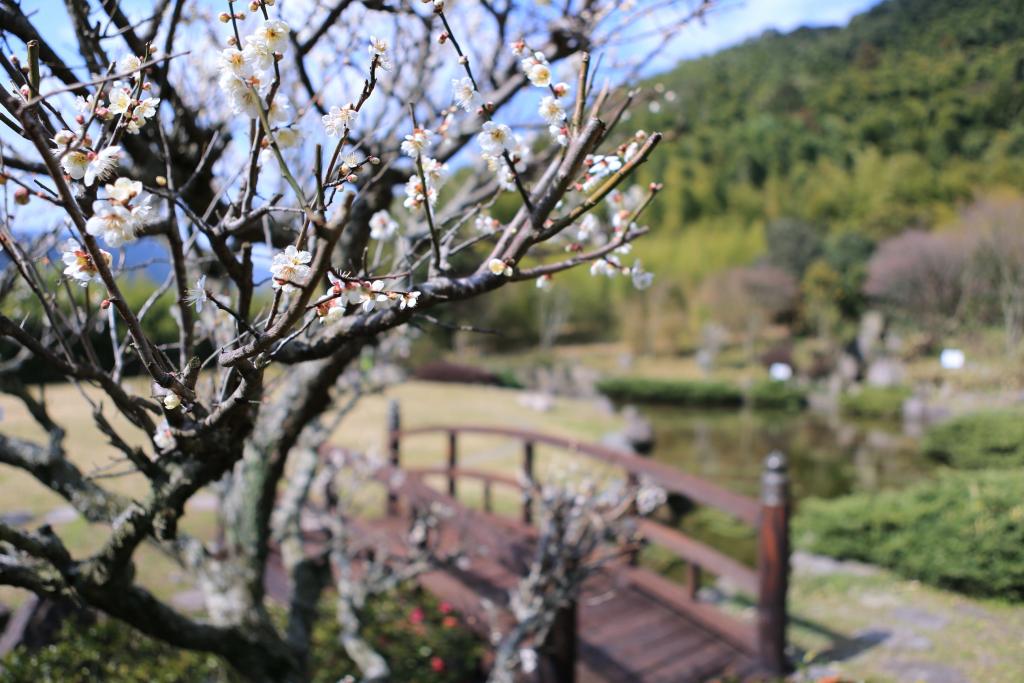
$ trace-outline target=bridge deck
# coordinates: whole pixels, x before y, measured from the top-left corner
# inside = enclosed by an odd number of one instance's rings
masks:
[[[634,568],[623,562],[609,566],[586,583],[578,605],[578,681],[582,683],[678,683],[702,681],[726,676],[740,680],[761,679],[761,671],[755,659],[739,646],[722,637],[664,599],[664,579],[646,570]],[[475,511],[473,524],[451,526],[443,545],[458,543],[471,544],[479,551],[466,570],[436,571],[420,576],[420,584],[437,597],[452,604],[485,637],[489,626],[481,605],[481,598],[487,598],[497,605],[507,604],[508,592],[520,580],[530,555],[531,529],[511,520]],[[373,521],[372,531],[397,538],[404,528],[401,518],[386,518]],[[673,585],[673,590],[681,592],[682,587]]]

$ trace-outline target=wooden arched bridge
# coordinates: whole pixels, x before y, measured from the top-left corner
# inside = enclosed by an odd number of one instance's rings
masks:
[[[533,525],[535,505],[521,485],[521,478],[460,465],[459,440],[462,435],[501,437],[522,443],[522,474],[534,480],[537,446],[554,447],[619,470],[632,482],[647,480],[696,504],[714,507],[753,527],[758,535],[757,568],[748,567],[719,551],[653,519],[640,519],[638,528],[648,542],[663,547],[686,563],[686,583],[677,582],[637,565],[635,554],[606,566],[588,581],[576,603],[560,614],[542,652],[540,680],[546,683],[582,681],[678,683],[723,678],[744,681],[773,679],[786,672],[785,644],[789,547],[788,538],[789,501],[785,461],[778,453],[766,458],[760,501],[740,495],[678,470],[625,451],[526,430],[481,426],[434,426],[400,429],[397,406],[393,403],[388,428],[389,471],[405,473],[400,484],[391,486],[385,515],[368,523],[367,530],[400,538],[408,531],[406,512],[412,505],[439,502],[455,512],[440,532],[450,534],[450,544],[472,545],[479,551],[467,568],[428,572],[418,579],[423,588],[456,607],[486,637],[491,624],[482,606],[483,597],[500,606],[507,602],[509,592],[526,573],[537,531]],[[743,620],[697,598],[703,572],[728,579],[754,602],[755,619]],[[447,463],[430,468],[402,467],[402,452],[414,447],[410,440],[430,433],[447,437]],[[500,487],[514,490],[523,501],[516,517],[495,513],[494,490]],[[460,482],[474,480],[482,487],[482,506],[472,509],[457,499]],[[440,490],[426,481],[440,477],[446,485]]]

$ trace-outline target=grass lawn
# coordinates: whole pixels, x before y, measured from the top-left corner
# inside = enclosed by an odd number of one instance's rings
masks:
[[[837,573],[821,575],[796,572],[792,579],[790,640],[806,655],[807,666],[822,667],[855,680],[886,681],[933,680],[918,674],[932,670],[958,673],[963,681],[1016,682],[1024,668],[1024,607],[971,599],[926,587],[881,571],[865,575]],[[499,388],[411,382],[363,399],[332,436],[332,443],[384,456],[387,406],[391,399],[399,401],[404,427],[449,423],[522,427],[593,441],[622,425],[597,402],[557,399],[549,412],[539,412],[522,404],[523,392]],[[56,385],[47,389],[54,418],[68,429],[67,446],[71,459],[86,472],[107,464],[117,455],[93,426],[90,411],[74,387]],[[41,514],[66,504],[25,474],[0,466],[0,514],[20,510]],[[521,466],[521,445],[501,438],[466,437],[459,445],[463,465],[508,473]],[[188,588],[173,563],[149,546],[140,549],[138,567],[142,583],[164,598]],[[447,443],[443,435],[411,438],[403,444],[403,462],[408,465],[431,466],[446,463]],[[104,541],[107,531],[78,520],[55,526],[76,555],[87,553]],[[0,396],[3,433],[34,438],[40,434],[23,408],[8,397]],[[187,511],[182,526],[191,533],[208,539],[214,532],[215,514],[205,506],[194,506]],[[573,464],[573,457],[538,447],[536,459],[539,475]],[[128,476],[105,480],[104,484],[124,495],[143,496],[145,483],[138,477]],[[519,496],[495,490],[495,502],[499,510],[516,511]],[[467,483],[459,493],[466,503],[477,503],[482,492]],[[0,589],[0,601],[9,603],[21,596],[10,589]],[[143,444],[146,437],[125,427],[124,436]],[[588,473],[593,472],[593,461],[587,461]],[[615,362],[610,351],[605,361]]]
[[[618,425],[618,419],[589,402],[558,399],[550,412],[542,413],[521,404],[521,392],[489,387],[412,382],[363,399],[332,436],[332,442],[354,449],[384,454],[387,406],[391,399],[399,401],[406,428],[444,422],[530,428],[567,436],[595,440]],[[71,460],[85,473],[108,474],[126,469],[120,466],[105,470],[121,456],[94,425],[90,406],[73,385],[48,385],[45,390],[52,418],[66,429],[65,447]],[[68,504],[25,472],[0,465],[0,513],[26,512],[36,516],[37,525],[46,513]],[[521,465],[521,445],[507,440],[484,437],[466,437],[460,445],[464,466],[505,472]],[[138,556],[139,581],[164,598],[186,589],[174,563],[155,549],[144,545]],[[54,527],[76,557],[96,551],[108,536],[106,528],[90,525],[80,518]],[[5,435],[41,440],[45,436],[19,401],[0,394],[0,429]],[[447,441],[443,435],[419,437],[403,445],[404,462],[409,465],[440,466],[447,461]],[[180,527],[202,538],[213,538],[216,516],[206,505],[188,507]],[[103,478],[100,484],[122,495],[141,498],[148,493],[147,483],[140,475],[131,475]],[[149,440],[108,407],[104,413],[129,443],[145,447]],[[536,452],[537,472],[542,476],[554,465],[561,466],[573,462],[571,457],[539,446]],[[519,496],[499,488],[493,492],[497,509],[513,511],[519,504]],[[483,488],[468,482],[459,492],[467,503],[480,503]],[[25,593],[0,586],[0,603],[19,603]],[[89,396],[99,403],[101,393],[87,389]]]

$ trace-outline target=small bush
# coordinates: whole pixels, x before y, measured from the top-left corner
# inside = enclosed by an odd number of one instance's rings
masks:
[[[841,398],[840,407],[844,414],[855,417],[886,419],[898,419],[902,417],[903,402],[912,395],[909,388],[900,386],[892,387],[863,387],[858,391],[846,394]]]
[[[696,381],[674,381],[627,377],[605,379],[598,382],[597,389],[615,401],[625,402],[652,403],[699,407],[730,407],[742,405],[743,395],[738,387],[724,382]]]
[[[1008,411],[993,411],[962,416],[933,427],[927,431],[922,447],[929,457],[959,469],[999,468],[1024,466],[1024,414]]]
[[[1024,470],[943,473],[937,480],[920,483],[905,490],[853,495],[829,501],[812,499],[803,502],[794,520],[794,539],[797,546],[810,551],[839,558],[860,560],[887,567],[906,577],[972,595],[1020,601],[1024,598]]]
[[[792,383],[772,380],[764,380],[754,384],[749,391],[748,400],[751,406],[756,409],[795,411],[803,409],[807,404],[807,395],[805,391]]]
[[[0,682],[9,683],[242,683],[241,678],[216,656],[181,650],[149,638],[115,620],[102,619],[86,629],[69,623],[63,628],[58,643],[36,650],[16,649],[0,661]],[[419,591],[404,589],[392,595],[372,599],[366,608],[364,636],[388,661],[393,681],[415,681],[419,683],[463,683],[481,679],[480,666],[483,649],[481,642],[448,606]],[[339,642],[339,632],[330,595],[323,604],[322,615],[315,626],[311,651],[310,676],[312,683],[334,683],[349,673],[359,679],[359,672]]]
[[[91,683],[95,681],[107,681],[121,683],[206,683],[239,681],[218,658],[212,655],[183,651],[144,636],[120,622],[108,619],[102,619],[87,628],[68,622],[64,625],[57,643],[34,650],[18,647],[0,662],[0,679],[7,683]]]

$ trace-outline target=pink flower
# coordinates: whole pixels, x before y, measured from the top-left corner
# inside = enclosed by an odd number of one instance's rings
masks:
[[[417,625],[423,623],[424,619],[424,612],[420,607],[416,607],[410,612],[409,619],[410,622]]]
[[[439,605],[439,611],[443,614],[448,614],[452,612],[453,608],[451,604],[447,602],[442,601]]]
[[[443,660],[439,657],[436,656],[431,658],[430,663],[431,669],[435,672],[440,673],[445,670],[445,664]]]

